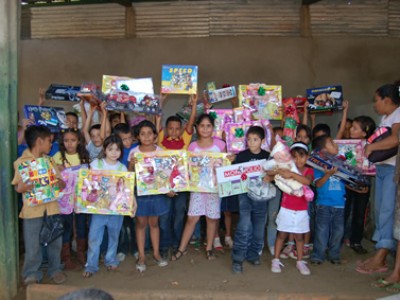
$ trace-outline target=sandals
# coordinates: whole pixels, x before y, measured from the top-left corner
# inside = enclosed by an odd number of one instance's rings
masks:
[[[114,265],[110,265],[108,266],[107,267],[107,271],[116,271],[118,268],[119,267]]]
[[[215,254],[214,254],[213,250],[206,250],[206,256],[208,260],[215,260],[216,258]]]
[[[355,269],[358,273],[370,275],[378,273],[384,273],[388,271],[388,268],[385,264],[385,266],[381,266],[376,268],[369,268],[365,266],[367,265],[359,265],[361,266],[357,266]]]
[[[395,283],[387,281],[384,279],[382,278],[378,280],[371,283],[371,286],[375,288],[387,288],[393,286]]]
[[[390,285],[387,288],[386,286],[386,291],[392,293],[399,293],[400,291],[400,283],[398,282],[396,283],[394,283]]]
[[[86,271],[82,273],[82,276],[85,278],[89,278],[93,276],[93,273],[91,272]]]
[[[180,259],[183,256],[187,254],[187,250],[186,249],[183,251],[182,251],[178,249],[177,249],[175,253],[172,255],[171,259],[172,261],[176,261]]]

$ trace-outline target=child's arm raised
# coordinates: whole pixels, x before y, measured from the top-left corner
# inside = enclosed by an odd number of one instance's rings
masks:
[[[344,133],[345,133],[347,118],[348,113],[349,103],[346,99],[344,102],[343,100],[343,112],[341,121],[340,126],[340,127],[336,136],[336,139],[343,139]]]
[[[156,125],[157,133],[158,133],[162,130],[161,121],[161,113],[159,116],[158,114],[155,116],[156,120]],[[163,106],[168,94],[165,94],[161,93],[160,96],[160,110],[162,111]]]
[[[82,125],[82,130],[85,140],[87,146],[88,142],[89,144],[90,138],[89,130],[92,118],[92,116],[94,112],[92,106],[90,106],[89,117],[87,117],[87,116],[85,108],[82,99],[80,103],[81,109],[81,114],[83,127]]]
[[[45,102],[45,89],[43,88],[39,88],[39,95],[38,102],[38,106],[43,106]]]
[[[326,166],[324,169],[324,175],[322,177],[315,181],[315,186],[318,188],[322,187],[326,182],[333,174],[337,172],[337,168],[335,167],[334,167],[330,169],[329,170]]]
[[[100,108],[101,106],[102,115],[102,119],[100,131],[100,135],[102,139],[103,140],[108,137],[111,133],[111,126],[108,117],[108,111],[105,109],[106,103],[105,101],[101,103]]]
[[[197,98],[198,100],[197,94],[194,94],[190,96],[190,100],[189,101],[192,106],[191,114],[188,122],[186,126],[186,129],[188,133],[193,133],[193,127],[195,120],[196,116],[197,102]]]
[[[302,123],[303,125],[307,125],[308,127],[308,114],[309,114],[308,110],[309,102],[307,101],[305,101],[304,106],[303,116]]]
[[[120,117],[121,123],[126,123],[124,124],[128,123],[126,121],[126,117],[124,112],[122,110],[120,113]]]

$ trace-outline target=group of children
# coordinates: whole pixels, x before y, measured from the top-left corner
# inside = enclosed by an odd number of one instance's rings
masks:
[[[232,272],[242,273],[244,260],[259,266],[267,230],[267,245],[272,255],[271,272],[279,273],[283,265],[280,259],[291,257],[297,259],[297,268],[302,275],[311,275],[305,259],[311,257],[311,263],[320,264],[327,259],[334,264],[341,264],[340,249],[345,239],[349,238],[349,244],[356,253],[366,253],[360,242],[363,236],[364,221],[370,189],[354,190],[346,187],[345,183],[334,176],[337,169],[314,170],[306,165],[310,150],[338,155],[338,147],[331,136],[329,126],[319,123],[311,129],[306,123],[297,126],[295,142],[290,147],[290,153],[299,173],[284,169],[269,170],[263,180],[270,183],[277,174],[286,179],[293,179],[305,186],[313,186],[315,199],[305,196],[298,197],[278,191],[273,199],[253,199],[246,194],[239,195],[238,202],[239,219],[232,243],[228,234],[226,241],[227,246],[232,246]],[[63,236],[46,247],[49,263],[48,275],[57,283],[65,282],[65,274],[61,271],[60,257],[65,269],[76,269],[71,254],[71,239],[76,235],[78,263],[85,266],[83,277],[90,277],[97,271],[101,252],[105,252],[104,261],[108,271],[115,270],[123,259],[131,242],[136,241],[137,247],[136,269],[141,272],[146,271],[146,228],[149,227],[154,262],[162,268],[168,265],[167,252],[173,248],[172,260],[176,261],[186,254],[188,246],[200,217],[206,216],[206,257],[210,260],[215,259],[214,249],[220,246],[218,234],[219,220],[221,216],[221,200],[216,193],[176,193],[172,191],[164,195],[136,196],[133,207],[134,219],[117,215],[81,214],[63,215],[65,230]],[[167,119],[165,128],[161,128],[161,117],[157,115],[155,124],[145,119],[131,129],[125,122],[123,114],[111,118],[104,105],[101,106],[101,124],[91,125],[95,108],[91,108],[88,117],[82,108],[83,125],[82,132],[78,129],[78,117],[70,114],[69,128],[60,133],[57,152],[52,157],[59,178],[59,172],[65,168],[89,163],[91,169],[127,171],[134,171],[136,160],[133,153],[183,149],[194,152],[226,152],[225,141],[213,137],[214,119],[208,114],[202,114],[196,119],[196,96],[191,96],[192,111],[188,122],[184,128],[181,120],[173,115]],[[45,213],[49,215],[58,214],[57,201],[32,207],[23,205],[20,216],[23,220],[23,228],[26,253],[23,270],[24,283],[39,282],[43,276],[39,269],[43,256],[38,237]],[[384,140],[365,147],[366,154],[387,148],[398,142],[397,132],[400,125],[399,93],[398,85],[386,85],[376,91],[374,107],[377,113],[384,116],[382,125],[393,127],[391,141]],[[394,244],[387,222],[392,218],[382,206],[389,201],[387,191],[382,189],[394,176],[394,164],[390,162],[377,165],[377,192],[385,196],[376,196],[376,232],[377,248],[391,250]],[[18,193],[24,193],[33,188],[31,184],[22,182],[17,167],[21,162],[52,154],[51,132],[44,126],[29,126],[25,131],[25,140],[28,148],[15,163],[16,172],[13,182]],[[258,126],[251,126],[246,134],[247,149],[237,154],[227,156],[234,163],[241,163],[269,158],[269,153],[261,148],[265,138],[265,129]],[[336,138],[362,139],[364,143],[375,129],[375,122],[369,117],[363,116],[347,120],[348,105],[345,101],[342,121]],[[375,270],[386,266],[384,259],[373,258],[362,263],[356,268],[358,272]],[[349,233],[345,232],[346,220],[351,213],[352,218]],[[394,192],[390,200],[394,210]],[[279,128],[274,128],[274,134],[280,135]],[[195,126],[197,139],[192,141]],[[88,243],[87,259],[85,255]]]

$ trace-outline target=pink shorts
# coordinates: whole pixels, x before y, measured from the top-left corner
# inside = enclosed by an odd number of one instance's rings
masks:
[[[202,193],[192,192],[190,196],[190,201],[189,205],[188,216],[201,216],[205,215],[207,217],[211,219],[220,219],[220,211],[221,201],[218,194],[212,193]]]

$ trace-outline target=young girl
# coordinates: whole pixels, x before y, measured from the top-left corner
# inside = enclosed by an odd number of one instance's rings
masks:
[[[376,178],[375,201],[375,231],[372,239],[377,242],[375,246],[377,250],[374,256],[362,262],[357,266],[356,270],[361,273],[366,274],[370,274],[387,271],[386,257],[390,250],[395,250],[395,242],[393,238],[393,231],[396,193],[396,184],[394,180],[395,171],[396,155],[384,161],[376,163]],[[365,145],[365,154],[367,157],[374,151],[390,149],[399,145],[399,140],[398,136],[400,127],[400,89],[399,82],[395,84],[387,84],[377,89],[375,93],[374,104],[374,109],[379,115],[383,115],[380,125],[382,127],[391,127],[391,135],[381,141],[371,144]]]
[[[136,271],[143,272],[147,269],[145,262],[145,252],[146,230],[148,224],[150,228],[150,234],[153,250],[153,259],[159,267],[164,267],[168,265],[168,261],[164,259],[160,256],[159,246],[160,240],[159,216],[168,213],[169,205],[165,195],[150,195],[146,196],[137,196],[138,208],[136,215],[136,236],[139,255],[136,265]],[[139,145],[131,150],[128,160],[130,170],[133,170],[136,162],[134,158],[134,153],[147,152],[162,151],[162,149],[156,145],[157,133],[155,125],[146,119],[138,124],[136,129],[138,134]]]
[[[105,264],[108,271],[116,270],[119,264],[119,261],[116,257],[117,252],[118,240],[124,216],[120,215],[107,215],[93,214],[91,218],[89,233],[89,244],[87,264],[85,270],[82,275],[86,278],[90,277],[99,269],[98,264],[100,252],[100,246],[102,242],[105,228],[107,227],[108,237],[108,246],[105,258]],[[123,147],[122,140],[116,135],[111,135],[104,140],[103,151],[104,158],[100,159],[95,159],[90,165],[91,168],[95,170],[109,170],[126,172],[127,168],[119,160],[123,152]],[[136,202],[133,198],[134,203],[133,206],[133,214],[136,209]]]
[[[59,150],[53,157],[55,162],[60,170],[61,171],[66,168],[77,166],[83,164],[89,164],[89,155],[86,149],[84,139],[79,130],[74,128],[69,128],[62,131],[59,140]],[[73,234],[74,215],[75,215],[75,225],[77,237],[77,258],[79,263],[83,266],[86,262],[85,256],[87,240],[87,214],[75,214],[72,213],[68,215],[62,215],[64,222],[63,245],[61,255],[61,260],[64,264],[64,269],[74,269],[77,267],[71,258],[71,242]]]
[[[220,199],[217,193],[202,193],[192,192],[190,196],[190,201],[188,215],[180,245],[178,249],[171,259],[174,260],[179,260],[186,252],[187,246],[194,231],[195,227],[201,216],[205,215],[207,223],[207,240],[206,255],[209,260],[216,258],[213,252],[213,241],[220,216]],[[213,138],[214,120],[209,114],[201,114],[196,121],[196,128],[198,140],[189,145],[188,150],[194,152],[225,152],[225,144],[222,140]]]
[[[274,258],[272,261],[271,271],[274,273],[281,273],[281,264],[279,257],[282,248],[286,238],[288,237],[289,233],[293,233],[296,242],[297,254],[297,268],[302,275],[311,275],[310,271],[303,260],[304,234],[310,231],[309,217],[308,212],[308,203],[304,196],[298,197],[284,193],[283,193],[281,207],[276,220],[278,233],[275,245],[275,253]],[[313,179],[313,169],[305,166],[308,158],[308,146],[301,142],[295,142],[290,148],[290,152],[295,162],[296,166],[302,175],[290,171],[286,169],[279,169],[268,173],[269,176],[279,174],[285,178],[291,178],[305,185],[310,185]]]

